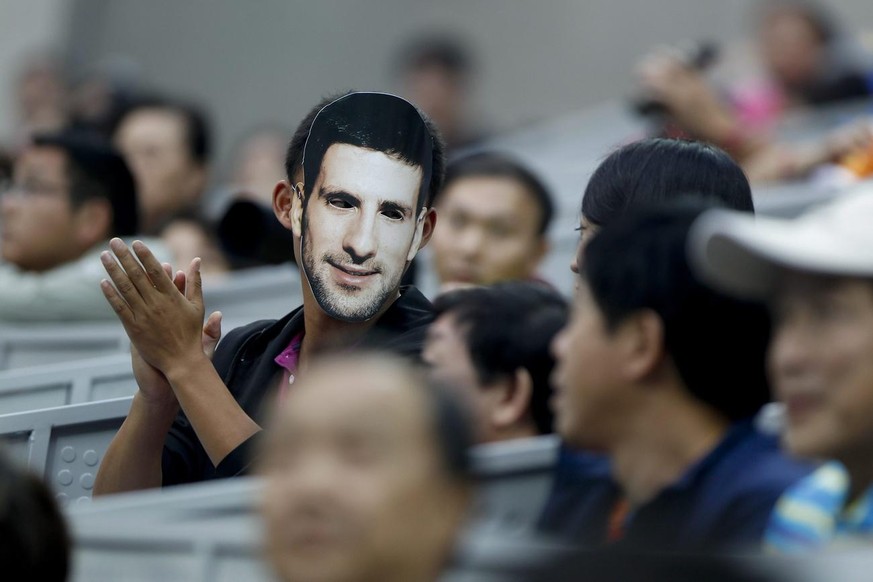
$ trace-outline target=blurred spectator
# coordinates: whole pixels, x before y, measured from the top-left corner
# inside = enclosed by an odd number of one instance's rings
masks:
[[[873,61],[861,49],[860,45],[846,34],[823,4],[814,0],[760,0],[755,14],[757,40],[764,67],[771,80],[762,86],[734,92],[734,103],[742,120],[753,123],[769,111],[776,114],[787,108],[802,104],[817,105],[873,94]]]
[[[140,70],[136,62],[123,56],[116,55],[101,60],[89,68],[85,72],[73,85],[70,96],[70,122],[72,127],[78,130],[92,131],[111,139],[113,130],[118,123],[120,118],[135,102],[140,91],[139,80]]]
[[[433,243],[434,265],[443,289],[447,290],[460,285],[497,283],[501,281],[534,279],[537,268],[549,247],[546,234],[554,211],[551,195],[541,181],[521,164],[509,157],[494,153],[478,153],[448,164],[444,186],[435,203],[440,219],[435,230]]]
[[[224,277],[230,269],[228,262],[220,250],[213,226],[203,218],[192,212],[180,214],[164,227],[161,239],[173,257],[172,265],[188,265],[196,257],[200,257],[202,261],[201,272],[205,280],[218,280]]]
[[[423,373],[397,358],[371,354],[354,356],[348,353],[323,360],[312,368],[291,393],[271,427],[262,460],[267,483],[261,510],[266,523],[267,554],[282,580],[336,582],[367,580],[407,582],[436,580],[451,555],[456,536],[465,521],[472,495],[473,480],[467,454],[473,439],[466,415],[449,391],[428,383]]]
[[[433,120],[444,139],[449,153],[483,138],[483,129],[473,125],[470,116],[470,99],[473,88],[472,83],[475,78],[474,62],[469,50],[462,41],[449,35],[430,34],[411,41],[398,52],[398,62],[396,66],[400,79],[403,95],[417,106]]]
[[[114,133],[115,144],[125,157],[137,181],[142,234],[157,235],[180,213],[199,212],[201,200],[207,185],[211,147],[211,131],[204,113],[192,105],[157,99],[139,101],[121,119]]]
[[[139,190],[143,232],[152,235],[159,235],[172,254],[175,265],[188,265],[194,257],[201,257],[202,274],[211,278],[227,272],[231,268],[219,245],[214,226],[203,218],[202,203],[209,177],[209,161],[211,153],[211,131],[205,114],[193,105],[158,99],[145,99],[139,101],[123,115],[114,133],[117,146],[125,155],[137,180]]]
[[[810,0],[761,0],[755,12],[757,44],[766,74],[766,79],[739,84],[728,91],[729,97],[724,100],[706,78],[674,50],[657,51],[645,59],[639,68],[639,77],[646,90],[665,106],[679,130],[716,144],[731,152],[740,162],[753,182],[802,178],[821,165],[837,162],[856,151],[872,147],[873,135],[870,121],[864,121],[801,144],[778,143],[766,134],[766,130],[786,111],[799,106],[813,106],[873,94],[873,58],[861,50],[860,45],[840,28],[824,6]]]
[[[231,176],[228,180],[231,190],[238,193],[237,198],[250,200],[268,206],[272,205],[272,194],[275,184],[285,178],[285,157],[291,133],[284,128],[274,125],[265,125],[249,132],[234,148],[230,163]]]
[[[67,124],[68,114],[67,108],[68,90],[66,77],[62,62],[59,55],[46,51],[29,55],[20,70],[16,84],[17,114],[17,128],[12,147],[26,145],[34,134],[61,130]]]
[[[16,161],[13,180],[5,184],[0,201],[0,224],[2,257],[5,264],[0,264],[0,319],[34,321],[115,318],[98,288],[104,276],[98,256],[112,236],[130,236],[137,232],[137,208],[134,181],[122,157],[100,138],[73,132],[38,135]],[[166,253],[157,244],[156,253],[166,260]]]
[[[824,5],[813,0],[758,0],[753,15],[757,50],[764,74],[752,79],[736,80],[727,88],[725,98],[714,97],[744,130],[760,131],[767,129],[787,111],[803,106],[814,106],[870,95],[873,91],[873,58],[862,49],[861,44],[844,31]],[[709,91],[716,92],[696,69],[692,53],[674,48],[655,51],[640,69],[643,83],[657,99],[669,104],[680,119],[693,114],[688,103],[678,111],[676,105],[682,105],[681,93],[698,90],[689,79],[683,79],[681,73],[692,73]]]
[[[715,91],[700,73],[688,67],[669,53],[658,53],[647,57],[640,67],[640,76],[644,84],[666,108],[671,119],[682,132],[712,143],[729,151],[738,161],[753,182],[764,182],[804,177],[813,170],[825,164],[838,162],[843,158],[859,151],[863,152],[873,146],[873,124],[870,119],[861,119],[831,131],[822,137],[795,144],[782,143],[772,140],[762,133],[749,130],[719,98]]]
[[[457,290],[437,297],[434,306],[436,319],[429,328],[423,358],[431,366],[435,375],[462,390],[475,412],[478,442],[491,442],[552,433],[552,413],[549,407],[551,392],[549,379],[554,363],[549,348],[552,339],[566,323],[568,312],[566,301],[555,291],[536,283],[513,282],[487,287]]]
[[[27,580],[36,580],[48,582],[62,582],[67,579],[70,566],[70,537],[64,520],[52,495],[44,483],[34,476],[14,466],[5,454],[0,454],[0,563],[3,569],[3,579],[12,581]]]
[[[750,185],[742,170],[727,154],[716,147],[704,143],[674,139],[650,138],[626,145],[610,154],[598,167],[590,178],[582,199],[580,227],[580,249],[570,266],[573,272],[579,273],[577,261],[582,249],[592,238],[600,228],[609,224],[629,211],[685,198],[700,198],[732,209],[753,212],[754,208]]]
[[[616,506],[610,530],[603,533],[603,540],[618,540],[626,546],[668,551],[718,551],[759,546],[772,507],[783,490],[810,470],[781,455],[776,438],[758,432],[751,420],[770,396],[765,374],[765,357],[769,325],[764,307],[731,299],[710,289],[693,276],[685,257],[688,232],[699,211],[696,207],[641,211],[623,216],[602,229],[584,249],[585,257],[577,289],[572,320],[553,344],[557,356],[555,413],[557,430],[571,446],[608,453],[614,478],[621,487],[626,503]]]
[[[780,501],[767,530],[767,546],[776,551],[794,553],[837,546],[845,547],[853,541],[866,549],[873,538],[873,435],[870,421],[873,413],[873,192],[845,196],[821,207],[814,207],[798,219],[749,219],[724,212],[707,214],[695,228],[692,251],[704,275],[728,291],[744,297],[767,298],[773,306],[774,331],[769,354],[769,369],[777,398],[785,404],[787,423],[782,442],[791,454],[809,458],[833,460],[790,489]]]

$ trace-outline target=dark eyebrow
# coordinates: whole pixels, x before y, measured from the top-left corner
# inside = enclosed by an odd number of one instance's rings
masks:
[[[400,204],[395,202],[389,201],[382,201],[380,205],[380,210],[383,212],[392,211],[396,211],[400,213],[405,219],[409,219],[411,215],[412,211],[411,207]]]
[[[339,189],[335,190],[327,188],[320,188],[318,194],[319,198],[326,201],[329,198],[338,198],[352,206],[357,206],[361,203],[358,197],[348,192]]]

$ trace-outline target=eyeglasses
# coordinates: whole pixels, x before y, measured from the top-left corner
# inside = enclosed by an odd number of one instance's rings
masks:
[[[0,180],[0,197],[16,196],[20,198],[43,197],[55,196],[66,193],[67,188],[60,185],[54,185],[34,180],[29,180],[19,183],[6,179],[8,180]]]

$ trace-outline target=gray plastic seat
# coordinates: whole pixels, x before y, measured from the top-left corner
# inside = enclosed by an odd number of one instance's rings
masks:
[[[115,321],[104,323],[66,323],[30,325],[0,325],[0,370],[13,368],[38,367],[53,363],[74,361],[129,351],[129,341],[121,325]]]
[[[551,488],[554,468],[558,456],[559,438],[550,435],[476,446],[471,455],[480,486],[473,512],[475,518],[481,528],[508,533],[522,533],[531,530],[540,513]]]
[[[12,456],[43,477],[53,491],[62,506],[89,501],[98,466],[109,444],[129,411],[132,397],[121,398],[4,415],[0,415],[0,439]]]
[[[134,379],[128,352],[113,355],[70,362],[55,363],[42,366],[0,371],[0,414],[6,414],[134,395],[137,387]]]
[[[249,477],[110,496],[96,500],[88,505],[71,507],[69,513],[76,541],[76,570],[72,580],[116,579],[123,571],[125,580],[183,579],[192,581],[231,580],[263,581],[275,580],[261,557],[262,528],[256,505],[263,487],[260,479]],[[477,532],[511,530],[517,534],[534,522],[549,489],[551,469],[556,455],[557,440],[550,436],[477,447],[472,460],[481,485],[476,512]]]

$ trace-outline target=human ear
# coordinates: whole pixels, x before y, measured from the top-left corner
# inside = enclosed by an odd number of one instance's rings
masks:
[[[299,240],[302,232],[303,192],[304,187],[303,182],[299,182],[292,184],[284,180],[277,184],[274,190],[274,195],[273,202],[274,212],[281,223],[288,229],[292,231],[293,236]]]
[[[629,377],[636,380],[644,378],[655,373],[664,359],[665,355],[663,323],[659,315],[650,310],[645,310],[632,316],[622,323],[620,331],[625,352],[626,372]]]
[[[419,250],[425,247],[429,241],[433,233],[436,223],[437,216],[435,209],[422,208],[416,223],[416,229],[413,240],[407,258],[407,262],[412,261]]]
[[[533,380],[527,369],[520,367],[499,386],[489,387],[489,390],[496,389],[502,391],[492,411],[490,421],[496,428],[509,428],[522,421],[529,410],[532,397],[533,385]]]
[[[109,238],[112,230],[112,208],[109,200],[93,198],[85,201],[75,212],[75,219],[77,237],[82,246],[87,248]]]
[[[292,207],[294,195],[294,188],[287,180],[282,180],[274,186],[272,201],[272,205],[274,214],[281,224],[288,230],[292,230]]]

